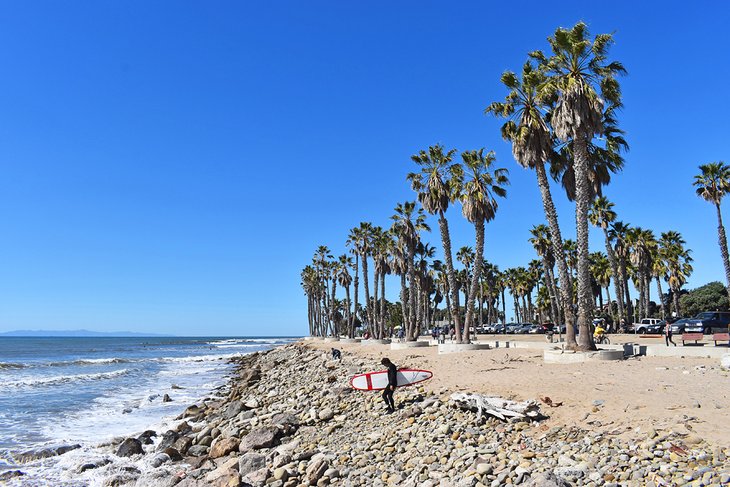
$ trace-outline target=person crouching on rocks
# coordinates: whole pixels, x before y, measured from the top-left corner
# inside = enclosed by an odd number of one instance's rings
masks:
[[[380,363],[387,368],[388,384],[383,391],[382,396],[387,406],[387,412],[392,414],[395,410],[395,405],[393,397],[393,394],[397,386],[397,367],[387,358],[383,358]]]

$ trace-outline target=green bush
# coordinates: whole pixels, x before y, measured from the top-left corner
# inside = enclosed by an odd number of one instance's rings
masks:
[[[719,282],[715,281],[692,290],[686,294],[680,297],[680,304],[683,316],[692,317],[701,312],[706,311],[727,311],[730,307],[727,292],[725,286]]]

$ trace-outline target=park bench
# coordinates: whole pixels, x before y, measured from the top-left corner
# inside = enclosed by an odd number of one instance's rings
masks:
[[[723,342],[723,341],[728,342],[728,346],[730,346],[730,332],[727,332],[723,333],[714,333],[713,336],[713,340],[716,347],[718,341]]]
[[[696,345],[698,343],[697,342],[702,340],[704,335],[701,333],[683,333],[682,336],[682,343],[684,347],[686,341],[694,341]]]

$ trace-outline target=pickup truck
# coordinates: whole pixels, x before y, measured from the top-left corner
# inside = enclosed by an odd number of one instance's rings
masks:
[[[638,323],[632,324],[632,331],[640,334],[651,333],[660,333],[662,320],[655,318],[644,318]]]

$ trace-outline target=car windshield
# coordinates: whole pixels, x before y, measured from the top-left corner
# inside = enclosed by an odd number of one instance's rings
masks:
[[[714,314],[715,313],[708,312],[704,312],[706,313],[700,313],[694,318],[704,320],[712,319]]]

